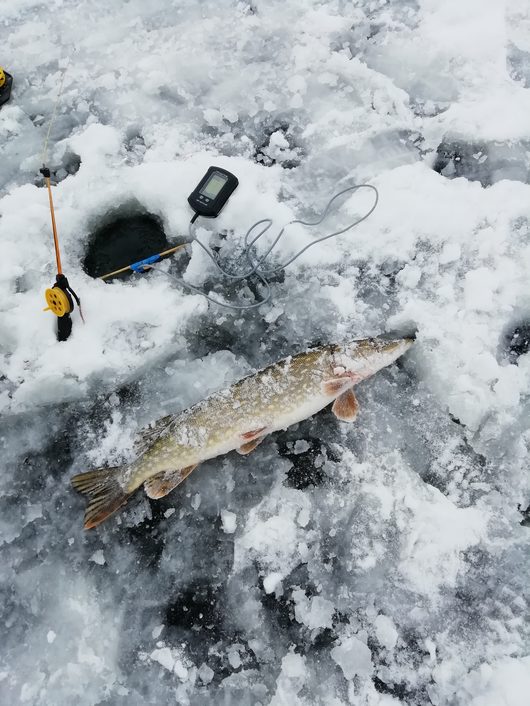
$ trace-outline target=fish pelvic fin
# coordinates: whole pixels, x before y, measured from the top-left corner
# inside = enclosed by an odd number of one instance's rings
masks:
[[[264,431],[265,433],[268,427],[261,427],[241,434],[241,438],[246,442],[250,442],[260,437],[264,436]]]
[[[130,495],[124,488],[120,482],[125,466],[98,469],[73,476],[71,480],[72,486],[79,492],[88,496],[88,502],[84,517],[84,529],[90,529],[96,527],[126,503]]]
[[[194,464],[184,468],[176,470],[164,471],[153,476],[144,482],[144,488],[147,496],[152,499],[159,499],[167,495],[178,485],[196,468],[198,464]]]
[[[244,444],[237,449],[236,449],[238,453],[242,455],[246,455],[250,453],[262,442],[265,437],[259,437],[255,439]]]
[[[332,406],[332,413],[340,420],[346,422],[352,422],[356,419],[359,409],[359,404],[351,388],[337,397]]]

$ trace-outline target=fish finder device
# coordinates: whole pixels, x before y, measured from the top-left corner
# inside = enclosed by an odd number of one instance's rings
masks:
[[[218,216],[227,201],[239,183],[237,178],[232,174],[226,170],[221,168],[212,166],[208,170],[197,186],[188,198],[188,202],[196,215],[213,218]]]
[[[234,284],[254,276],[261,284],[261,298],[251,303],[233,303],[212,297],[202,289],[166,271],[160,270],[184,287],[202,295],[213,304],[238,311],[242,311],[262,306],[271,299],[272,289],[268,277],[283,270],[310,248],[322,242],[346,232],[367,219],[377,206],[378,200],[378,192],[376,187],[370,184],[362,184],[349,186],[336,193],[328,202],[320,216],[315,221],[292,220],[283,226],[274,238],[271,246],[267,244],[265,254],[256,255],[256,242],[268,232],[274,222],[269,218],[262,218],[249,227],[244,237],[241,256],[238,258],[235,271],[228,271],[219,261],[215,253],[197,237],[193,226],[199,216],[213,218],[217,217],[239,183],[237,177],[221,167],[211,166],[188,198],[188,202],[194,212],[188,227],[189,237],[185,244],[195,244],[203,250],[220,273]],[[370,208],[350,224],[329,234],[318,237],[306,244],[302,249],[290,256],[287,260],[272,267],[265,267],[265,262],[284,234],[286,227],[292,224],[300,224],[307,227],[318,226],[325,220],[333,203],[345,194],[351,194],[361,189],[373,191],[374,201]],[[246,267],[240,268],[241,259],[247,259]],[[149,258],[149,268],[158,270]],[[144,265],[147,260],[135,264]]]

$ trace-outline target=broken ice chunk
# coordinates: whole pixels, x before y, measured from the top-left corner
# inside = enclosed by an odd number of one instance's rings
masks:
[[[91,556],[89,560],[99,565],[103,565],[105,564],[105,560],[103,550],[96,550]]]
[[[204,662],[200,667],[198,671],[198,675],[204,685],[209,684],[212,680],[214,676],[213,670]]]
[[[222,528],[225,533],[234,533],[237,525],[237,517],[235,513],[226,510],[222,510],[221,513]]]
[[[267,594],[274,592],[277,587],[281,582],[282,576],[279,572],[272,572],[265,577],[263,583],[264,589]]]
[[[394,623],[391,618],[381,614],[377,616],[376,620],[374,621],[374,625],[378,642],[387,649],[393,649],[397,642],[398,634]]]
[[[355,637],[350,637],[342,640],[341,644],[335,647],[331,651],[331,657],[341,668],[346,679],[351,680],[355,675],[364,676],[370,676],[372,669],[371,652],[367,645]]]
[[[171,651],[168,647],[164,647],[160,649],[156,649],[150,654],[150,658],[154,661],[158,662],[162,666],[169,671],[173,671],[175,661],[172,655]]]

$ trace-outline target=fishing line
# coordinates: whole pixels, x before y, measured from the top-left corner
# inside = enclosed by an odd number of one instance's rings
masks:
[[[271,297],[271,284],[267,278],[285,269],[310,248],[326,240],[339,236],[363,222],[372,214],[378,204],[379,196],[377,188],[370,184],[361,184],[345,188],[336,194],[330,199],[321,215],[314,221],[304,221],[300,219],[294,219],[283,226],[265,253],[258,258],[254,258],[253,248],[261,237],[265,235],[273,225],[272,219],[268,218],[257,221],[246,231],[242,256],[248,261],[249,270],[242,272],[230,272],[219,263],[218,259],[211,249],[199,240],[194,231],[194,223],[197,218],[198,214],[193,217],[189,225],[189,235],[190,239],[187,244],[197,243],[208,256],[222,275],[234,282],[242,281],[254,275],[258,277],[265,288],[265,296],[259,301],[252,304],[234,304],[218,300],[205,293],[204,290],[155,266],[150,266],[155,270],[159,271],[185,287],[203,296],[209,301],[219,306],[240,311],[256,308],[270,301]],[[366,213],[356,220],[345,227],[327,235],[317,238],[305,246],[283,263],[275,267],[268,269],[262,267],[283,236],[287,227],[294,224],[298,224],[309,227],[319,226],[326,218],[333,203],[342,195],[360,189],[371,189],[374,193],[374,203]],[[251,238],[254,229],[264,226]]]
[[[52,127],[55,121],[58,106],[60,99],[62,95],[65,76],[69,67],[70,61],[69,57],[66,66],[63,70],[58,94],[54,104],[54,106],[44,143],[43,150],[41,157],[41,163],[45,166],[47,159],[47,152],[49,139],[51,132]]]

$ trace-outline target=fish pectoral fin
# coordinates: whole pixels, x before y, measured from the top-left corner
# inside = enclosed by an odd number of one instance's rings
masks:
[[[98,469],[73,476],[71,482],[74,488],[79,492],[88,496],[88,504],[86,508],[84,519],[84,528],[89,529],[97,526],[127,502],[130,495],[121,485],[120,480],[124,470],[123,466]]]
[[[332,378],[323,381],[321,387],[324,394],[335,397],[341,394],[362,380],[362,376],[351,372],[346,371]]]
[[[242,434],[241,433],[241,438],[246,442],[252,441],[264,435],[263,433],[266,431],[267,427],[260,427],[262,428],[255,429]]]
[[[349,389],[339,396],[334,402],[332,408],[332,412],[339,420],[347,422],[352,422],[356,419],[359,409],[359,405],[354,393],[351,389]]]
[[[265,437],[262,436],[244,444],[236,450],[240,455],[246,455],[250,453],[262,442]]]
[[[352,383],[350,379],[345,377],[341,377],[339,378],[335,378],[323,381],[321,387],[324,394],[332,397],[336,397],[352,387]]]
[[[144,482],[144,488],[147,496],[152,499],[159,499],[167,495],[176,487],[199,465],[195,464],[181,469],[164,471],[155,475]]]

